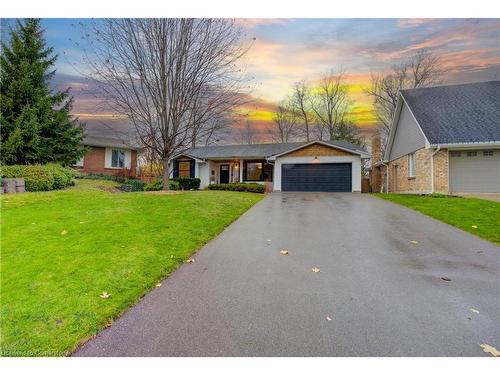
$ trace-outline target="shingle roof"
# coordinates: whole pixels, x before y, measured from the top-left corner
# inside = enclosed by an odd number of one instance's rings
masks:
[[[126,148],[135,150],[141,148],[136,145],[130,144],[130,140],[122,139],[115,137],[114,138],[97,136],[86,135],[82,143],[87,146],[107,147]]]
[[[297,142],[293,143],[271,143],[261,144],[239,145],[211,146],[188,149],[183,153],[196,158],[203,159],[208,159],[215,158],[220,159],[225,158],[229,159],[236,158],[245,158],[249,159],[256,158],[265,158],[291,150],[308,143],[309,142]],[[328,143],[356,152],[366,153],[366,150],[358,146],[345,141],[325,141]]]
[[[402,90],[401,93],[423,131],[428,140],[432,144],[487,142],[500,141],[500,81],[490,81],[477,83]]]

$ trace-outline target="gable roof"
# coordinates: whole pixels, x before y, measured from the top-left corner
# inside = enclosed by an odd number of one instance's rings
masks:
[[[231,159],[235,158],[250,159],[264,159],[296,149],[306,145],[314,143],[314,142],[275,143],[240,145],[210,146],[188,149],[180,154],[190,156],[200,159]],[[321,143],[345,149],[354,153],[368,155],[365,149],[361,147],[345,141],[321,141]]]
[[[428,141],[432,145],[461,143],[500,142],[500,81],[489,81],[476,83],[401,90],[401,96],[409,107],[417,122]]]

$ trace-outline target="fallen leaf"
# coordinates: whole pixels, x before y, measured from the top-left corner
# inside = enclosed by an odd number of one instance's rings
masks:
[[[475,229],[479,228],[478,227],[477,225],[472,225],[471,227]]]
[[[61,235],[65,235],[69,232],[67,230],[63,230],[61,233]]]
[[[271,240],[269,238],[267,241],[267,245],[270,245],[271,244]]]
[[[194,259],[193,258],[189,258],[191,259],[186,260],[186,263],[194,263]]]
[[[33,223],[35,222],[31,223],[33,225],[36,223]]]
[[[410,243],[414,244],[418,244],[419,242],[415,240],[411,240]]]
[[[171,255],[170,258],[173,258],[175,256]]]
[[[440,278],[444,281],[448,281],[446,282],[452,281],[450,278],[446,277],[445,277]]]
[[[484,253],[484,251],[477,251],[478,254]]]
[[[472,308],[471,307],[470,311],[476,313],[476,314],[480,314],[480,311],[476,309]]]
[[[327,321],[331,321],[332,320],[328,315],[326,318]]]
[[[113,323],[114,322],[109,322],[104,326],[107,328],[111,327]]]
[[[320,273],[320,269],[316,267],[314,267],[313,269],[312,267],[312,272],[318,273],[319,271]]]
[[[78,223],[80,224],[84,224],[86,222],[82,221],[80,222]]]
[[[157,288],[161,287],[162,283],[157,283],[156,286]]]
[[[481,344],[480,346],[483,350],[484,352],[489,353],[496,357],[497,357],[500,355],[500,351],[499,351],[494,347],[487,344]]]
[[[279,252],[281,253],[279,254],[284,255],[288,255],[289,253],[287,250],[283,250]]]
[[[109,295],[106,291],[103,291],[101,295],[99,296],[104,299],[108,299],[110,297],[110,293]]]

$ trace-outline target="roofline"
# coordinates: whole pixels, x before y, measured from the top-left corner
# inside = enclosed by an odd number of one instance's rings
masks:
[[[389,138],[386,149],[384,153],[384,159],[389,160],[394,138],[402,109],[405,103],[411,115],[418,127],[424,138],[425,142],[425,147],[427,148],[431,147],[427,137],[421,127],[418,121],[412,111],[411,108],[405,99],[403,93],[404,90],[400,90],[396,107],[396,111],[393,119],[392,120],[389,136]]]
[[[500,146],[500,141],[490,141],[488,142],[463,142],[451,143],[431,144],[430,147],[433,148],[438,148],[436,147],[445,148],[468,148],[483,147]]]
[[[80,145],[93,147],[114,148],[118,148],[134,150],[135,151],[140,150],[144,147],[137,146],[133,146],[126,144],[122,144],[118,143],[114,144],[104,142],[100,143],[98,142],[94,142],[82,141]]]
[[[267,157],[266,158],[266,159],[271,161],[275,161],[277,157],[288,154],[289,153],[309,146],[313,144],[318,143],[325,146],[335,148],[351,153],[356,154],[362,156],[360,157],[366,156],[366,158],[371,158],[371,155],[369,153],[356,150],[349,149],[341,146],[335,145],[332,144],[324,141],[318,140],[314,140],[298,146],[289,150]]]
[[[181,156],[184,156],[192,159],[199,162],[203,162],[207,161],[205,159],[201,159],[188,154],[184,152],[177,154],[171,157],[169,161],[173,161],[172,160],[177,158]]]

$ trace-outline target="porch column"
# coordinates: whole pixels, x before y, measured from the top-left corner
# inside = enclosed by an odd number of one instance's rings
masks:
[[[240,183],[243,182],[243,162],[240,158],[239,163],[239,181]]]

